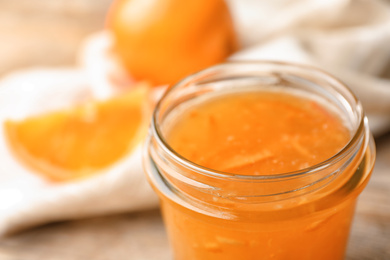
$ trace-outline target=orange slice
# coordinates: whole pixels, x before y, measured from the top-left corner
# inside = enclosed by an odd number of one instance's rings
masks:
[[[36,172],[53,181],[64,181],[82,178],[96,173],[100,170],[111,165],[130,152],[139,143],[146,132],[146,117],[148,91],[146,86],[140,86],[127,93],[109,100],[101,102],[91,102],[63,111],[58,111],[28,118],[21,121],[5,121],[5,130],[9,144],[16,157]]]

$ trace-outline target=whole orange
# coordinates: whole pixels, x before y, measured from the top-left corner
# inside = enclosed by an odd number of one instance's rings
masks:
[[[139,80],[148,80],[156,85],[167,84],[172,84],[189,74],[223,61],[238,48],[232,20],[228,7],[223,0],[116,0],[111,7],[107,17],[107,27],[112,31],[115,41],[114,50],[130,75]]]

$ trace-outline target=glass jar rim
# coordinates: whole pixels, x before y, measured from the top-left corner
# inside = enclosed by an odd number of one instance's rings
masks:
[[[368,123],[364,113],[360,102],[352,91],[344,83],[327,72],[313,66],[287,62],[261,60],[263,61],[231,61],[219,64],[200,71],[188,76],[175,84],[163,94],[156,106],[153,113],[151,123],[151,135],[159,147],[168,155],[178,163],[185,167],[200,173],[211,177],[224,178],[253,181],[263,180],[282,179],[302,176],[311,174],[323,169],[336,162],[344,158],[347,153],[352,150],[361,139],[362,134],[368,130]],[[346,145],[342,149],[332,156],[321,162],[303,169],[299,170],[274,174],[245,175],[226,172],[213,169],[197,164],[187,159],[175,151],[166,140],[160,127],[158,118],[160,114],[162,104],[169,96],[172,92],[180,87],[190,83],[200,76],[215,72],[230,66],[241,66],[243,65],[266,65],[284,67],[292,67],[303,71],[316,73],[325,78],[334,82],[343,88],[353,100],[359,121],[357,127],[352,132],[351,137]]]

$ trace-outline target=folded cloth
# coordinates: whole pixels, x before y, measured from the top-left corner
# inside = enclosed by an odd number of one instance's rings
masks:
[[[371,126],[374,133],[379,134],[389,130],[390,122],[390,80],[380,77],[389,72],[390,56],[390,8],[388,3],[378,0],[276,0],[272,1],[246,0],[229,0],[242,44],[244,49],[230,58],[234,60],[262,59],[294,62],[313,65],[328,71],[347,83],[362,101],[364,108],[368,112]],[[7,148],[3,133],[0,135],[0,235],[36,225],[48,222],[157,207],[158,199],[148,184],[142,170],[142,152],[140,147],[105,171],[83,180],[66,183],[51,183],[33,174],[21,165],[12,155]],[[21,118],[27,115],[68,106],[91,97],[104,99],[114,94],[117,88],[112,88],[112,79],[120,85],[125,85],[131,82],[123,73],[116,61],[107,56],[111,43],[109,35],[105,31],[90,38],[81,51],[82,67],[72,69],[52,69],[36,70],[18,73],[8,76],[0,81],[0,120],[7,118]]]
[[[379,135],[389,130],[390,125],[390,2],[375,0],[331,0],[327,1],[319,0],[299,0],[295,1],[285,0],[266,1],[246,0],[239,1],[229,0],[236,19],[237,28],[242,42],[246,49],[232,56],[231,60],[272,60],[293,62],[312,65],[330,72],[343,81],[351,88],[361,101],[369,118],[370,126],[375,135]]]

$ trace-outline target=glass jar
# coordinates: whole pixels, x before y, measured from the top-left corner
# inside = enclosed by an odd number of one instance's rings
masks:
[[[207,69],[186,78],[167,91],[158,104],[155,109],[145,150],[144,163],[147,176],[151,184],[160,197],[163,216],[174,254],[176,260],[241,259],[297,259],[336,260],[344,258],[350,228],[357,198],[368,182],[375,160],[375,147],[361,104],[347,87],[329,74],[311,67],[277,62],[238,62],[218,65]],[[186,103],[228,91],[238,91],[256,88],[283,88],[299,90],[330,102],[338,111],[344,122],[351,129],[351,138],[345,147],[335,155],[320,163],[302,170],[271,175],[260,175],[252,176],[226,173],[206,168],[187,160],[170,147],[165,138],[166,125]]]

